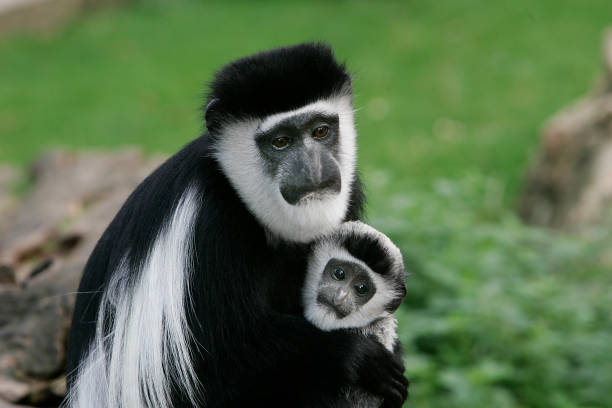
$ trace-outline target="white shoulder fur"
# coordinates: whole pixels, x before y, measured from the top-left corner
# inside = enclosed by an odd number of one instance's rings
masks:
[[[149,407],[172,408],[170,393],[171,377],[196,407],[201,402],[198,381],[194,372],[189,347],[189,336],[184,299],[189,299],[189,274],[193,257],[193,228],[198,208],[199,192],[193,187],[187,190],[152,246],[141,271],[127,271],[129,253],[112,277],[103,297],[98,314],[96,333],[87,356],[78,367],[74,383],[66,402],[67,406],[73,408],[140,408]],[[135,274],[139,277],[131,291],[126,288],[127,277]],[[103,325],[110,322],[112,326],[106,334]]]

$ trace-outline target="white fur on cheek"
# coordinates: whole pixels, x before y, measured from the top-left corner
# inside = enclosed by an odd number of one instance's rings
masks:
[[[342,96],[319,101],[296,110],[273,115],[263,120],[246,120],[224,126],[217,145],[216,156],[224,172],[241,198],[260,223],[271,233],[287,240],[298,242],[307,242],[333,231],[343,220],[349,205],[352,183],[355,176],[356,146],[356,134],[351,100],[349,96]],[[309,111],[337,113],[339,117],[339,161],[341,176],[341,191],[337,194],[328,194],[319,199],[312,199],[294,206],[285,201],[281,194],[278,181],[269,176],[264,169],[263,159],[256,144],[255,135],[258,130],[272,127],[281,120]]]

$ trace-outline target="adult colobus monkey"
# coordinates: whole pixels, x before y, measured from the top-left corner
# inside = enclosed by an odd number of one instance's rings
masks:
[[[305,44],[266,52],[232,62],[221,70],[212,83],[205,116],[207,132],[174,155],[135,190],[101,238],[87,264],[77,298],[69,346],[69,407],[87,408],[193,407],[300,406],[307,407],[332,406],[341,387],[351,383],[385,399],[386,406],[399,407],[407,395],[402,363],[377,340],[347,330],[321,331],[303,318],[301,294],[310,243],[317,237],[333,231],[345,220],[359,219],[363,199],[355,168],[355,138],[350,77],[325,45]]]

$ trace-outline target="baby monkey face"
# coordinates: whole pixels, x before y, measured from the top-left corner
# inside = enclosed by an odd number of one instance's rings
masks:
[[[372,298],[376,292],[376,287],[368,271],[358,264],[348,261],[339,260],[334,258],[329,261],[324,268],[323,275],[320,281],[318,290],[317,303],[327,308],[335,314],[337,318],[341,319],[358,310]]]

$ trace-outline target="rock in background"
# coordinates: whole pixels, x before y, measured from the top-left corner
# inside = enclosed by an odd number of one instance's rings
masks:
[[[612,30],[604,36],[604,62],[606,70],[603,86],[591,94],[555,115],[549,122],[543,132],[539,154],[529,173],[520,205],[520,214],[525,221],[532,224],[560,228],[573,228],[592,225],[611,218],[612,214]]]
[[[64,396],[65,384],[64,370],[67,338],[76,291],[85,262],[102,233],[132,190],[162,162],[161,158],[145,158],[137,149],[110,153],[73,153],[58,151],[44,155],[31,166],[32,184],[28,194],[19,201],[10,194],[10,186],[18,173],[8,168],[0,167],[0,407],[25,404],[40,406],[57,406]]]

